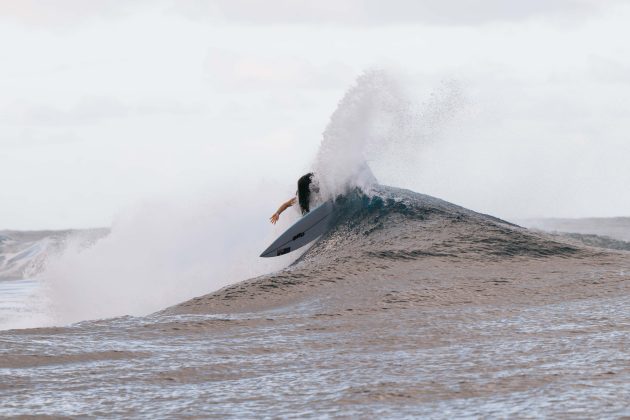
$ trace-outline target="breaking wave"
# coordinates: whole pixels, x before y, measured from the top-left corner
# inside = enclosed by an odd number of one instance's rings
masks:
[[[369,195],[358,189],[337,198],[333,228],[290,266],[285,269],[225,288],[215,293],[188,301],[166,310],[165,313],[220,313],[274,308],[302,299],[307,294],[316,301],[329,298],[330,291],[325,285],[338,282],[358,282],[357,287],[362,283],[387,287],[387,278],[396,278],[410,271],[451,264],[476,266],[493,262],[508,262],[512,260],[578,259],[596,256],[601,251],[571,243],[542,233],[533,232],[503,220],[467,209],[433,197],[393,187],[374,185]]]
[[[155,202],[122,215],[109,234],[88,249],[68,246],[62,256],[49,263],[42,276],[53,324],[128,314],[141,315],[258,275],[277,276],[268,274],[291,264],[289,271],[301,266],[304,278],[317,278],[323,267],[339,276],[350,276],[425,258],[467,259],[474,262],[489,259],[527,257],[574,256],[586,251],[578,247],[535,234],[496,218],[480,214],[432,197],[378,184],[377,178],[397,179],[417,176],[414,160],[423,144],[456,115],[462,102],[462,95],[456,85],[444,85],[423,105],[417,105],[407,98],[397,79],[382,71],[368,71],[349,89],[332,115],[313,163],[324,198],[336,199],[336,218],[334,227],[300,257],[301,251],[263,262],[257,256],[268,243],[298,217],[297,213],[283,217],[279,225],[270,230],[266,215],[276,204],[271,190],[278,186],[248,186],[231,186],[236,193],[219,193],[177,202]]]

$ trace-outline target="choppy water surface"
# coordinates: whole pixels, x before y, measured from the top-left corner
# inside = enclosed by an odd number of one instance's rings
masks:
[[[613,298],[580,301],[537,307],[470,307],[455,311],[447,309],[375,311],[371,313],[317,314],[317,305],[300,308],[300,317],[293,308],[256,314],[130,318],[81,323],[67,328],[5,331],[0,334],[0,390],[2,415],[30,414],[165,417],[191,415],[223,417],[337,415],[391,416],[538,415],[598,413],[612,415],[630,415],[626,400],[630,393],[630,356],[627,352],[630,324],[626,299]]]

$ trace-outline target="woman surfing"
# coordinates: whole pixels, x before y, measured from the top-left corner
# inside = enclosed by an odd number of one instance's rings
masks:
[[[314,175],[313,173],[308,173],[299,178],[297,184],[298,186],[296,195],[282,204],[278,209],[270,218],[271,223],[274,224],[278,221],[280,214],[290,207],[296,204],[296,202],[299,203],[302,215],[304,215],[310,211],[310,206],[312,197],[311,192],[315,193],[320,192],[316,182],[313,181]]]

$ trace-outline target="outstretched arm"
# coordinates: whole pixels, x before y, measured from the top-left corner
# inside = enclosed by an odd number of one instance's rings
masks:
[[[289,207],[290,207],[296,203],[296,199],[297,198],[293,197],[281,205],[277,211],[271,216],[270,220],[272,224],[275,224],[279,218],[280,214]]]

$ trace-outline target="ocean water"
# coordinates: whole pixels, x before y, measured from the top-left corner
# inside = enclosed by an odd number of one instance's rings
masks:
[[[36,295],[40,285],[36,279],[13,279],[0,281],[0,329],[15,328],[20,326],[21,321],[28,319],[30,323],[38,314],[33,309],[32,300],[34,295]]]
[[[240,205],[237,197],[223,197],[222,206],[203,200],[155,206],[136,215],[126,215],[120,223],[95,235],[0,231],[0,416],[38,416],[92,418],[391,418],[522,417],[613,418],[628,416],[630,361],[627,345],[630,334],[630,257],[627,233],[620,224],[576,231],[571,235],[538,232],[413,191],[378,185],[366,163],[379,175],[403,181],[415,178],[421,141],[432,138],[457,113],[461,98],[456,88],[435,93],[423,108],[409,101],[395,81],[381,72],[367,72],[350,88],[331,117],[314,161],[323,199],[335,198],[335,217],[329,231],[309,248],[263,263],[257,256],[275,236],[252,202],[262,203],[269,194],[259,190]]]
[[[630,280],[630,253],[586,246],[571,239],[536,232],[412,191],[378,186],[368,195],[357,190],[338,200],[335,224],[329,232],[288,268],[238,283],[146,316],[91,320],[64,326],[0,331],[0,416],[35,415],[91,417],[208,417],[212,418],[333,417],[445,418],[486,416],[507,417],[617,417],[629,414],[626,402],[630,392],[630,355],[626,350],[630,329],[630,313],[627,309]],[[21,280],[13,290],[34,288],[32,280]]]

